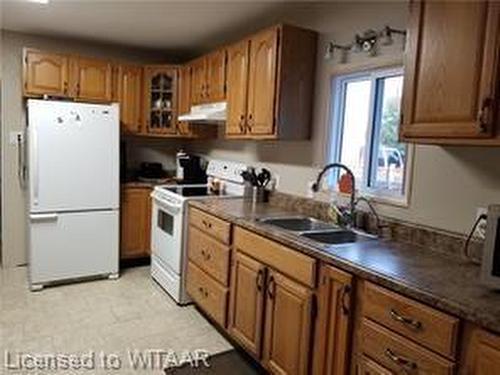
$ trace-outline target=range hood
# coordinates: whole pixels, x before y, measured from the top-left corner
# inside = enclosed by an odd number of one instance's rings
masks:
[[[223,121],[226,121],[226,114],[227,102],[218,102],[216,103],[204,104],[200,105],[192,106],[189,113],[177,116],[179,121],[195,122],[204,123],[215,123]]]

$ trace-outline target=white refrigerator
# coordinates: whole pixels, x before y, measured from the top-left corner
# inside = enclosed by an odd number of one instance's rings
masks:
[[[29,240],[29,275],[31,290],[37,290],[47,284],[96,276],[118,277],[119,263],[119,104],[106,105],[40,100],[27,100],[28,111],[29,212],[28,216]]]

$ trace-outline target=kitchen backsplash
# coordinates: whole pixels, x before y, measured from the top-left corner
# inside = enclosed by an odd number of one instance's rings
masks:
[[[461,235],[402,221],[395,220],[391,218],[380,216],[380,223],[382,228],[382,235],[384,239],[392,240],[398,242],[410,243],[424,248],[427,250],[443,253],[457,257],[476,263],[480,263],[483,251],[483,242],[475,239],[470,242],[468,256],[465,255],[464,247],[466,236]],[[304,215],[309,215],[324,220],[331,220],[330,209],[329,203],[279,192],[274,192],[270,197],[270,204],[284,209],[298,212]],[[361,211],[365,217],[361,221],[366,223],[366,231],[376,234],[377,230],[376,220],[373,214],[365,211]]]

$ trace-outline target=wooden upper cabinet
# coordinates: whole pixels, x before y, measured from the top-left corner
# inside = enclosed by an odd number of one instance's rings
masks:
[[[314,346],[314,369],[313,373],[319,375],[326,374],[346,375],[349,369],[351,332],[353,314],[352,307],[353,277],[347,273],[331,266],[323,265],[320,271],[320,281],[318,303],[318,318],[316,322],[316,332]],[[362,375],[371,374],[371,372],[361,372]]]
[[[424,1],[412,1],[405,69],[402,120],[400,133],[402,140],[412,141],[420,138],[425,142],[442,143],[455,139],[477,139],[492,137],[497,131],[494,122],[494,114],[498,105],[498,99],[496,90],[500,55],[500,3],[483,1],[465,2],[441,1]]]
[[[24,95],[29,96],[51,95],[64,97],[68,95],[69,64],[69,60],[66,55],[53,53],[47,53],[30,49],[24,49]]]
[[[71,57],[71,77],[73,96],[81,100],[110,102],[112,98],[112,67],[110,62],[102,60],[82,57]]]
[[[225,49],[221,49],[211,53],[206,56],[206,97],[205,101],[210,102],[217,102],[224,101],[226,97],[226,59],[227,53]]]
[[[142,132],[142,106],[143,98],[142,94],[143,82],[143,71],[141,67],[137,66],[122,65],[116,68],[116,89],[116,99],[120,104],[120,120],[123,131],[127,133],[138,134]]]
[[[191,79],[192,67],[188,65],[179,67],[178,88],[178,114],[185,114],[190,112],[191,104]]]
[[[276,74],[278,38],[279,34],[278,30],[273,28],[259,33],[250,39],[250,61],[249,70],[248,89],[247,128],[249,133],[259,135],[272,135],[274,132],[274,125],[276,85]]]
[[[201,57],[193,61],[189,64],[192,70],[191,91],[191,102],[196,105],[206,103],[211,103],[224,101],[226,96],[226,49],[221,49]]]
[[[266,299],[266,313],[263,360],[264,365],[274,374],[308,374],[308,365],[310,338],[312,319],[312,291],[298,283],[274,271],[270,271],[268,277]]]
[[[228,83],[227,92],[228,114],[226,132],[227,138],[266,139],[308,139],[310,135],[317,41],[317,33],[288,25],[279,25],[264,30],[228,48]]]
[[[189,65],[184,65],[179,68],[178,83],[178,115],[182,115],[190,112],[191,102],[191,81],[192,67]],[[180,121],[178,121],[177,125],[179,134],[185,136],[190,136],[192,132],[189,123]]]
[[[190,63],[192,71],[191,86],[191,102],[195,105],[200,104],[204,102],[206,98],[206,77],[207,67],[206,65],[207,61],[204,56]]]
[[[170,66],[147,66],[144,70],[144,119],[147,133],[151,135],[166,136],[176,135],[177,130],[177,74],[178,70],[176,66]]]
[[[145,188],[125,187],[121,193],[121,206],[120,210],[121,222],[121,259],[134,258],[146,256],[150,255],[151,219],[151,199],[150,195],[151,191],[149,188]]]
[[[244,40],[229,47],[227,51],[228,58],[227,61],[227,108],[226,135],[230,136],[235,135],[243,135],[245,131],[247,104],[248,75],[249,59],[249,47],[250,45],[248,40]]]
[[[261,352],[262,325],[264,317],[265,270],[265,266],[259,262],[239,252],[235,252],[232,266],[230,290],[229,331],[232,336],[236,340],[248,351],[256,358],[260,358]]]

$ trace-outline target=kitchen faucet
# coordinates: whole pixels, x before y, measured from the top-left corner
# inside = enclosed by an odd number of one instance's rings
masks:
[[[349,214],[348,219],[349,226],[353,227],[354,223],[354,218],[356,202],[355,201],[355,177],[352,171],[346,165],[339,163],[332,163],[325,166],[319,174],[316,181],[312,186],[313,192],[319,192],[320,183],[325,173],[329,170],[335,168],[343,169],[350,177],[352,182],[352,186],[350,196]]]

